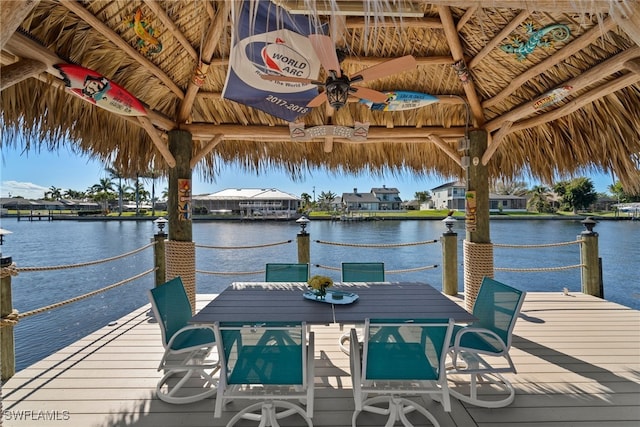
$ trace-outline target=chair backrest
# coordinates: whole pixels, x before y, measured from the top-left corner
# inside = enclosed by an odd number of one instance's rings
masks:
[[[445,380],[445,361],[448,344],[451,338],[454,324],[452,319],[384,319],[367,319],[365,323],[363,353],[363,380],[378,380],[397,381],[420,380]]]
[[[265,280],[268,282],[306,282],[309,278],[309,263],[266,263],[266,269]]]
[[[217,339],[224,356],[221,361],[224,365],[223,372],[226,378],[226,384],[248,384],[285,385],[306,386],[308,382],[306,366],[307,355],[306,332],[306,323],[296,323],[266,322],[257,324],[235,324],[227,323],[217,325]]]
[[[499,336],[508,349],[511,347],[512,332],[515,324],[525,298],[526,292],[517,289],[490,278],[484,277],[479,290],[473,309],[473,315],[479,320],[473,323],[476,326],[491,330]]]
[[[342,282],[385,282],[384,262],[342,262]]]
[[[161,328],[163,343],[166,346],[173,335],[183,327],[187,325],[192,316],[192,309],[181,278],[178,276],[171,280],[148,291],[149,297],[154,314]]]

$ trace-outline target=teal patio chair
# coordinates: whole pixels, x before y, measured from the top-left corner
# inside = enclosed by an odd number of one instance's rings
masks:
[[[418,402],[416,396],[420,396],[425,404],[432,403],[426,399],[429,395],[434,401],[440,402],[446,412],[451,412],[451,407],[446,376],[445,360],[454,325],[452,319],[432,319],[426,320],[414,319],[373,320],[366,319],[365,324],[362,351],[358,343],[355,329],[351,329],[351,354],[350,359],[355,405],[355,410],[352,417],[352,426],[356,427],[359,414],[364,411],[388,417],[385,426],[393,426],[398,420],[406,427],[414,426],[406,415],[413,412],[418,412],[427,418],[435,427],[440,425],[432,413]],[[383,425],[379,422],[374,425]]]
[[[343,262],[341,266],[342,276],[342,282],[384,282],[385,280],[384,262]],[[342,352],[349,355],[349,347],[350,333],[346,331],[339,339],[339,346]],[[362,343],[362,338],[358,340]]]
[[[512,342],[512,332],[527,293],[484,276],[473,309],[473,314],[478,320],[466,326],[455,326],[454,337],[448,352],[451,358],[450,378],[456,382],[455,374],[470,375],[469,380],[463,382],[463,388],[469,390],[462,393],[455,386],[451,390],[451,394],[458,399],[480,407],[494,408],[506,406],[514,401],[515,391],[512,385],[501,373],[516,373],[516,369],[509,353]],[[505,358],[507,366],[496,367],[491,364],[497,358]],[[483,388],[491,391],[484,394],[488,398],[480,397]],[[501,396],[497,399],[487,399],[491,396]]]
[[[341,267],[342,273],[342,282],[384,282],[385,280],[384,262],[343,262]]]
[[[165,350],[157,371],[165,369],[165,373],[156,386],[156,395],[163,401],[176,404],[191,403],[212,396],[216,393],[217,379],[213,376],[219,371],[220,367],[217,357],[213,358],[212,351],[216,348],[215,335],[213,327],[190,325],[188,323],[192,316],[192,310],[180,276],[148,291],[149,298],[154,316],[160,326],[163,346]]]
[[[236,324],[224,323],[215,325],[218,350],[221,360],[221,372],[215,406],[214,417],[221,417],[222,412],[230,400],[260,400],[238,411],[226,426],[231,427],[242,419],[255,421],[261,426],[279,426],[277,420],[297,414],[303,418],[308,427],[312,427],[314,395],[314,332],[306,333],[306,323],[267,322],[256,324]],[[301,406],[291,400],[303,402],[306,406],[306,410]]]
[[[307,282],[309,278],[309,263],[267,263],[266,266],[265,282]]]

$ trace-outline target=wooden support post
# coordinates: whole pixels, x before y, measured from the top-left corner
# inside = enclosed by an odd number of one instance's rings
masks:
[[[603,298],[603,294],[601,284],[600,262],[598,254],[598,233],[591,230],[585,230],[578,237],[581,241],[581,262],[582,266],[581,273],[581,278],[582,292],[586,294]]]
[[[154,235],[154,239],[155,243],[154,248],[154,264],[156,268],[155,275],[155,285],[156,287],[166,282],[166,271],[165,248],[165,242],[167,235],[163,232],[159,232]]]
[[[165,244],[166,279],[170,280],[177,276],[181,277],[192,307],[192,311],[195,311],[196,279],[195,270],[195,245],[192,240],[192,170],[190,166],[193,150],[192,134],[183,130],[173,130],[168,133],[169,139],[169,149],[176,162],[175,167],[169,169],[168,178],[169,189],[168,206],[168,240]]]
[[[193,143],[191,133],[180,130],[173,130],[168,133],[169,137],[169,149],[176,162],[175,167],[170,168],[168,176],[169,192],[168,204],[169,236],[169,240],[185,241],[192,242],[192,211],[191,201],[192,181],[191,183],[192,173],[190,163],[193,150]]]
[[[458,274],[457,237],[457,233],[447,231],[441,236],[442,250],[442,260],[443,265],[442,272],[442,291],[447,295],[458,295]]]
[[[305,232],[301,232],[297,234],[298,258],[298,263],[310,263],[310,237],[309,233]]]
[[[469,135],[470,139],[466,162],[467,166],[467,187],[465,207],[466,215],[465,219],[466,237],[464,244],[464,278],[465,306],[468,311],[472,309],[483,278],[486,276],[493,277],[493,249],[490,241],[489,222],[489,184],[487,167],[480,162],[487,149],[488,136],[486,130],[472,130]]]
[[[0,275],[0,316],[3,320],[3,324],[0,327],[0,370],[2,383],[8,380],[15,374],[15,358],[14,327],[12,324],[5,324],[5,319],[10,320],[7,318],[13,314],[11,280],[11,275],[7,271],[12,263],[12,257],[2,257],[0,260],[0,267],[3,271]]]

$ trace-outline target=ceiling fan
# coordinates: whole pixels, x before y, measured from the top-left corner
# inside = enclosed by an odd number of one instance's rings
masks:
[[[362,70],[352,78],[343,74],[340,65],[335,46],[329,36],[318,34],[311,34],[309,39],[327,75],[325,82],[299,77],[265,74],[261,75],[262,79],[274,81],[293,82],[308,84],[313,84],[324,87],[324,91],[310,101],[306,107],[317,107],[326,101],[336,110],[344,106],[351,95],[377,103],[383,103],[387,101],[387,95],[381,92],[364,87],[352,86],[352,83],[365,82],[406,71],[416,67],[416,61],[414,57],[409,55],[389,60]]]

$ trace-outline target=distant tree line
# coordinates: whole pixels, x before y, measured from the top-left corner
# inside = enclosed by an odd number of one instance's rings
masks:
[[[91,186],[84,191],[80,191],[69,189],[65,190],[52,186],[44,194],[44,200],[59,200],[63,199],[91,201],[101,204],[103,210],[107,212],[110,202],[118,200],[118,212],[122,214],[124,202],[136,202],[136,211],[141,203],[154,203],[158,199],[155,194],[155,179],[159,177],[159,173],[153,171],[137,174],[134,178],[129,178],[120,173],[117,169],[111,167],[106,169],[109,176],[105,178],[101,178],[99,182]],[[142,180],[151,180],[152,192],[147,191]],[[161,194],[161,198],[166,199],[169,191],[165,188]]]

